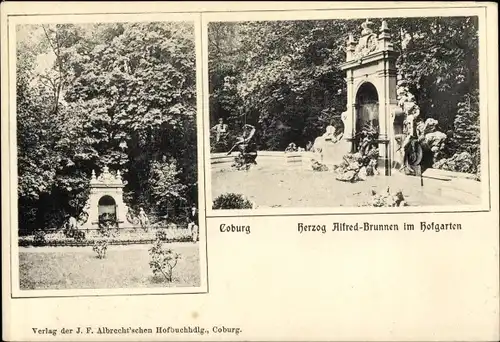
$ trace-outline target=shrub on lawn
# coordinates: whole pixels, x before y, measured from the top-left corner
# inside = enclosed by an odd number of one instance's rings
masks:
[[[167,233],[162,229],[158,229],[156,232],[156,239],[163,242],[167,240]]]
[[[93,247],[93,251],[96,253],[98,258],[101,259],[105,258],[108,246],[108,241],[106,240],[101,240],[99,241],[94,241]]]
[[[62,231],[62,235],[67,238],[70,239],[74,239],[75,242],[80,242],[84,241],[86,237],[85,232],[77,229],[65,229]],[[58,233],[61,234],[61,232]],[[61,238],[61,236],[58,237]],[[54,240],[57,241],[59,240]]]
[[[118,232],[113,230],[111,225],[106,224],[99,224],[99,229],[98,227],[97,233],[98,237],[93,243],[93,250],[97,255],[98,258],[101,259],[105,258],[107,250],[109,243],[109,241],[117,236]]]
[[[179,253],[175,253],[170,249],[164,249],[162,241],[156,240],[152,247],[149,250],[151,260],[149,264],[152,271],[155,276],[161,275],[169,282],[173,282],[173,270],[177,265],[178,261],[181,257]]]
[[[252,209],[253,207],[252,202],[245,198],[245,196],[241,194],[231,193],[226,193],[219,196],[214,200],[212,208],[215,209]]]
[[[43,230],[39,230],[35,232],[33,240],[33,245],[36,246],[42,246],[46,245],[46,234]]]

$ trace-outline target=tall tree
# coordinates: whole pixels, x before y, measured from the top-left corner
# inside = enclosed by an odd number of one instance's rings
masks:
[[[87,194],[88,180],[93,169],[100,169],[105,165],[125,172],[127,199],[131,205],[141,205],[148,209],[158,209],[158,195],[166,190],[157,187],[150,177],[169,180],[172,190],[169,194],[172,205],[178,207],[197,200],[196,100],[194,32],[191,23],[118,23],[106,24],[25,26],[17,33],[25,39],[19,39],[18,52],[18,79],[17,83],[19,159],[19,201],[24,204],[19,214],[24,228],[56,226],[61,223],[65,212],[76,214],[83,207]],[[163,160],[174,160],[162,167]]]
[[[293,21],[241,22],[237,23],[210,23],[209,28],[210,113],[212,125],[219,117],[225,117],[235,131],[245,121],[259,125],[258,136],[261,149],[283,150],[291,141],[302,145],[318,136],[327,125],[332,123],[341,127],[339,116],[345,110],[346,96],[344,76],[337,66],[345,60],[346,39],[349,33],[353,33],[355,38],[359,37],[361,20],[299,20]],[[467,94],[474,94],[478,86],[478,50],[477,17],[428,17],[424,18],[387,18],[395,48],[400,54],[397,63],[398,68],[410,90],[415,96],[423,117],[437,119],[443,131],[452,130],[459,101]],[[375,28],[381,25],[381,20],[373,19]]]

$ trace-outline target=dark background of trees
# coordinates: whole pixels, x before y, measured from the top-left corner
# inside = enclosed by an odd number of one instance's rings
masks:
[[[289,143],[293,142],[302,147],[323,133],[329,122],[341,128],[340,114],[346,109],[346,86],[343,73],[338,69],[339,64],[345,61],[346,40],[350,32],[358,40],[363,20],[309,20],[305,21],[284,21],[220,23],[209,23],[209,49],[210,123],[212,127],[220,117],[225,119],[233,133],[232,138],[239,133],[240,126],[244,121],[257,126],[257,139],[260,150],[284,150]],[[439,120],[439,130],[449,134],[449,156],[462,151],[470,152],[479,164],[479,111],[478,24],[477,17],[428,17],[424,18],[387,18],[395,50],[400,53],[397,63],[398,71],[419,105],[422,118],[433,118]],[[378,32],[382,19],[372,19],[374,32]]]
[[[133,209],[142,206],[151,215],[176,217],[183,213],[185,207],[197,202],[196,91],[194,29],[191,23],[159,23],[154,22],[72,25],[26,25],[17,27],[17,119],[19,226],[23,233],[39,228],[58,227],[63,223],[65,214],[79,215],[88,196],[88,182],[93,169],[99,174],[105,164],[113,171],[120,170],[126,183],[125,200]]]
[[[88,180],[93,169],[99,173],[105,164],[112,170],[120,169],[124,174],[126,202],[134,208],[141,206],[156,216],[179,216],[184,207],[197,202],[196,89],[194,34],[193,26],[186,23],[116,23],[75,25],[26,25],[17,27],[17,117],[19,224],[23,231],[62,225],[66,213],[78,216],[88,195]],[[340,114],[345,110],[346,96],[344,76],[337,66],[345,60],[346,39],[350,31],[358,39],[362,20],[313,20],[261,22],[209,23],[209,43],[210,126],[214,125],[220,116],[226,120],[234,137],[245,122],[258,126],[257,141],[261,150],[283,150],[291,141],[302,147],[322,133],[330,122],[340,127]],[[479,122],[478,25],[476,17],[430,17],[426,18],[387,18],[395,49],[400,53],[397,63],[399,73],[415,96],[423,118],[436,118],[439,122],[441,131],[449,133],[449,156],[465,151],[473,155],[479,166]],[[382,20],[372,18],[374,30],[378,30]],[[44,69],[39,66],[49,60]]]

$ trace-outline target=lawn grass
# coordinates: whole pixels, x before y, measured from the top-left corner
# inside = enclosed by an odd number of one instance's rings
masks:
[[[316,172],[311,170],[275,169],[269,167],[257,165],[248,171],[236,171],[231,169],[217,170],[212,171],[212,200],[224,193],[232,192],[242,194],[255,203],[259,207],[293,207],[297,208],[312,207],[357,207],[366,204],[371,199],[371,190],[383,191],[388,187],[393,191],[402,190],[405,198],[410,206],[468,205],[481,204],[480,189],[480,183],[472,180],[460,180],[446,181],[428,178],[424,179],[424,186],[420,186],[420,178],[398,174],[390,176],[374,176],[355,183],[344,182],[336,180],[334,172]]]
[[[182,256],[173,272],[174,279],[172,283],[168,283],[164,278],[154,277],[149,265],[150,258],[148,250],[152,245],[128,246],[109,246],[106,258],[102,259],[97,258],[91,247],[58,247],[20,248],[19,254],[20,286],[21,290],[65,289],[104,289],[162,287],[195,287],[200,286],[199,244],[187,243],[182,244],[178,243],[168,247]]]

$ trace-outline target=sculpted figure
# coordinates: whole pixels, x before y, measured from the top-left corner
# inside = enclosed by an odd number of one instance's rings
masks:
[[[145,230],[147,230],[147,227],[149,223],[149,220],[143,208],[140,208],[139,216],[138,216],[141,227]]]
[[[374,23],[369,20],[370,19],[366,19],[365,22],[364,22],[361,24],[362,30],[361,34],[363,35],[367,35],[373,33],[373,31],[369,26],[373,24]]]
[[[352,122],[349,118],[349,114],[347,111],[342,113],[341,117],[344,127],[344,135],[345,133],[347,138],[351,138],[352,136]]]
[[[335,138],[335,134],[336,130],[335,127],[330,124],[330,125],[326,127],[326,130],[323,136],[326,141],[330,141],[334,139]]]
[[[197,242],[199,237],[199,227],[198,210],[194,204],[193,205],[190,212],[188,228],[191,237],[193,242]]]
[[[298,150],[296,144],[292,142],[292,143],[289,144],[285,150],[285,152],[296,152]]]
[[[67,229],[70,230],[74,230],[78,229],[77,221],[75,217],[71,215],[68,218],[67,225]]]
[[[255,127],[249,124],[245,124],[243,127],[243,132],[234,145],[227,154],[228,156],[232,153],[234,149],[238,149],[240,153],[237,159],[238,159],[237,163],[238,167],[243,166],[248,167],[252,164],[256,164],[257,152],[257,145],[255,141],[254,136],[256,131]]]
[[[227,136],[228,132],[228,125],[224,123],[224,121],[221,117],[218,122],[218,124],[211,128],[211,131],[216,133],[216,142],[219,142],[221,138],[223,138]]]

